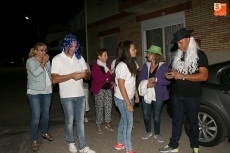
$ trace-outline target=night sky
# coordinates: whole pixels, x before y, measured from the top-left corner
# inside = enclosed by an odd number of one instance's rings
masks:
[[[9,0],[1,0],[0,11],[1,38],[0,45],[1,45],[0,50],[1,51],[0,58],[13,58],[16,56],[27,56],[30,49],[37,41],[37,24],[38,26],[38,32],[41,34],[47,34],[47,26],[51,25],[55,23],[65,23],[75,12],[84,7],[84,0],[66,0],[62,1],[40,0],[23,0],[14,2]],[[26,20],[24,16],[29,16],[31,20]]]

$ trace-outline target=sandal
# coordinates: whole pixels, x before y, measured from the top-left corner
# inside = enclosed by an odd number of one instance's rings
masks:
[[[106,126],[104,127],[110,131],[114,131],[114,129],[110,126],[112,125],[107,124],[109,125],[104,125]]]
[[[38,145],[37,141],[32,141],[31,145],[32,151],[38,151]]]
[[[97,131],[100,135],[102,131],[101,132],[101,128],[99,124],[97,127]]]
[[[54,140],[53,136],[52,136],[48,134],[42,134],[42,136],[43,138],[48,140],[49,141],[53,141]]]

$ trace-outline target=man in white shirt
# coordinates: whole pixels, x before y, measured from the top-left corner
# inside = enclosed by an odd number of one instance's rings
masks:
[[[74,120],[76,125],[79,151],[82,153],[95,153],[95,151],[91,150],[86,145],[84,127],[85,100],[85,95],[83,85],[83,79],[90,79],[90,73],[87,67],[86,63],[84,59],[80,53],[80,44],[75,36],[71,34],[67,34],[63,41],[61,48],[62,52],[54,57],[52,61],[52,69],[51,67],[52,81],[54,83],[59,83],[60,97],[65,117],[65,124],[66,140],[69,146],[69,152],[76,153],[77,151],[73,134],[73,124]]]

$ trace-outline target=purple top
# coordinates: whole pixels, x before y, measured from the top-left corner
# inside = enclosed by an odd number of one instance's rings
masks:
[[[159,63],[158,69],[157,69],[155,77],[157,78],[157,81],[154,87],[155,91],[156,99],[156,101],[164,101],[168,99],[169,99],[169,94],[166,86],[170,84],[170,81],[166,79],[165,78],[165,74],[168,70],[169,69],[166,63],[164,62],[160,62],[162,63]],[[151,62],[146,62],[143,67],[139,77],[138,79],[138,83],[139,83],[143,80],[147,80],[149,77],[149,73]]]
[[[99,65],[97,63],[97,62],[93,64],[91,71],[92,78],[91,91],[92,92],[95,94],[98,94],[101,89],[106,82],[107,77],[108,79],[108,83],[109,81],[111,91],[113,92],[113,86],[111,82],[114,80],[112,75],[111,75],[109,71],[108,72],[104,74],[101,69]],[[106,63],[106,66],[110,69],[111,69],[111,65],[108,63]]]

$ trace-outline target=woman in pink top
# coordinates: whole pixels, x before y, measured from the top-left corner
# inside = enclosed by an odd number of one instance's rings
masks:
[[[103,117],[106,124],[105,123],[105,128],[111,131],[114,131],[111,125],[110,126],[111,119],[112,103],[113,83],[113,78],[111,69],[111,65],[107,62],[108,58],[106,49],[98,49],[96,53],[97,57],[97,61],[93,64],[91,73],[92,77],[91,91],[93,92],[94,97],[95,101],[96,113],[96,122],[97,130],[100,134],[101,132],[101,125],[103,122]],[[104,116],[105,113],[105,118]]]

